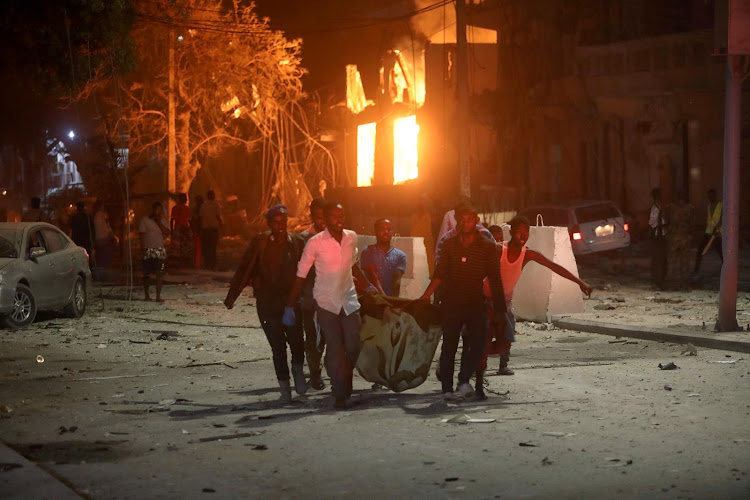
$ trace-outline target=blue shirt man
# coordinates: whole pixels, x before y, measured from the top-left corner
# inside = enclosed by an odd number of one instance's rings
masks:
[[[400,286],[401,278],[406,271],[407,257],[404,252],[391,246],[392,233],[391,222],[387,219],[379,219],[375,224],[376,244],[368,246],[362,253],[360,262],[363,269],[370,281],[381,294],[396,297],[400,296]]]

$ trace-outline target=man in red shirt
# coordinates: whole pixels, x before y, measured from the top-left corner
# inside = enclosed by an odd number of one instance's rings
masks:
[[[171,241],[171,250],[170,252],[178,267],[189,267],[192,261],[192,233],[190,227],[190,220],[191,218],[190,209],[187,205],[187,197],[185,193],[179,193],[178,198],[178,203],[172,208],[170,221]]]

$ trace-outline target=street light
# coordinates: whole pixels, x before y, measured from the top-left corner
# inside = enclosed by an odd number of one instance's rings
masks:
[[[75,132],[72,130],[71,129],[68,133],[68,137],[71,139],[73,139],[75,136]]]

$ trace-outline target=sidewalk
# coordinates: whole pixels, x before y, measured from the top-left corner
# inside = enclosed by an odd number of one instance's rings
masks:
[[[7,500],[14,499],[50,499],[63,500],[84,498],[51,475],[10,448],[0,441],[0,497]]]
[[[558,328],[568,330],[601,334],[624,338],[632,338],[680,344],[691,344],[700,347],[746,353],[750,353],[750,332],[702,332],[678,331],[662,328],[657,328],[634,325],[626,325],[589,320],[573,316],[561,315],[552,318],[552,323]]]

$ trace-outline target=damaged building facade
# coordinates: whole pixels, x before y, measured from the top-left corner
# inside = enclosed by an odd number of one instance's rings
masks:
[[[535,203],[576,199],[611,199],[643,229],[653,187],[661,187],[667,202],[682,193],[700,208],[708,188],[722,189],[725,59],[714,55],[714,3],[701,0],[686,2],[626,0],[602,3],[555,0],[486,0],[466,2],[469,97],[468,143],[461,144],[469,158],[472,198],[485,213],[517,210]],[[424,64],[406,63],[398,51],[388,50],[382,57],[378,95],[365,97],[356,67],[347,67],[347,117],[339,163],[357,183],[337,190],[336,196],[347,201],[358,215],[354,228],[368,230],[370,214],[387,214],[397,220],[397,230],[408,235],[407,219],[420,193],[427,193],[440,209],[449,208],[459,193],[457,69],[455,28],[449,26],[427,38],[420,50]],[[748,146],[750,119],[743,119],[743,145]],[[647,20],[667,18],[673,22],[652,24]],[[747,220],[749,207],[742,206],[741,220]],[[746,175],[742,187],[750,188]]]

